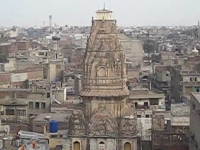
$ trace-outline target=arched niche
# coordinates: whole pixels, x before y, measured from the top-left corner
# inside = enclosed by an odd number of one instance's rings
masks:
[[[73,144],[73,150],[80,150],[80,143],[77,141],[76,140]]]
[[[105,150],[105,144],[102,140],[99,144],[99,150]]]
[[[106,77],[107,75],[107,69],[104,67],[99,67],[97,70],[97,76],[100,77]]]
[[[131,150],[131,144],[128,142],[127,141],[124,145],[124,150]]]

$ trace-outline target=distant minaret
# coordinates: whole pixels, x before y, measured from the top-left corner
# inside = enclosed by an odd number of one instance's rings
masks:
[[[200,21],[198,19],[198,39],[200,36]]]
[[[45,27],[45,21],[43,21],[43,27]]]
[[[50,15],[49,18],[49,24],[50,32],[52,32],[52,15]]]

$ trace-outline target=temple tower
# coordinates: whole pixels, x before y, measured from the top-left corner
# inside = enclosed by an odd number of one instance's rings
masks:
[[[107,109],[112,110],[113,115],[116,117],[120,117],[121,113],[125,114],[125,105],[126,99],[129,94],[126,84],[127,78],[126,72],[125,59],[121,44],[119,39],[117,26],[116,25],[116,21],[112,17],[112,11],[107,10],[103,9],[96,12],[96,19],[92,21],[92,24],[90,36],[88,40],[85,56],[82,85],[83,88],[80,94],[86,107],[85,110],[85,116],[90,118],[93,112],[96,109],[103,107]]]
[[[129,95],[129,91],[126,85],[127,79],[125,60],[125,58],[119,38],[118,33],[118,29],[116,24],[116,20],[112,18],[112,11],[104,9],[96,11],[96,18],[92,19],[92,23],[90,35],[88,39],[84,59],[82,81],[82,88],[80,95],[83,101],[83,107],[80,111],[75,109],[70,119],[70,123],[69,136],[71,140],[73,150],[81,150],[76,148],[79,142],[79,147],[83,150],[133,150],[137,150],[137,121],[134,106],[127,105],[127,99]]]

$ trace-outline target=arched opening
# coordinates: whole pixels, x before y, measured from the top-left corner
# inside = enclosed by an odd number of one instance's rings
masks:
[[[124,145],[124,150],[131,150],[131,144],[128,142],[127,141]]]
[[[73,143],[73,150],[80,150],[80,143],[77,141]]]
[[[105,143],[101,141],[99,144],[99,150],[105,150]]]
[[[106,77],[106,68],[104,67],[100,67],[99,69],[98,67],[98,72],[97,73],[98,77]]]

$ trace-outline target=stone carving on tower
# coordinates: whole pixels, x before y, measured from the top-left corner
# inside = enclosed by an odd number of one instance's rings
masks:
[[[93,145],[88,149],[92,150],[99,146],[98,145],[99,143],[103,143],[108,146],[107,149],[123,149],[123,141],[130,142],[131,146],[135,148],[137,144],[136,136],[137,134],[137,122],[135,112],[135,108],[128,105],[126,101],[129,95],[129,91],[126,84],[127,80],[125,58],[118,34],[118,29],[116,24],[116,20],[112,19],[112,11],[111,11],[105,9],[97,11],[96,19],[92,20],[92,24],[89,39],[88,37],[86,51],[84,57],[82,80],[82,89],[79,96],[83,99],[84,112],[78,111],[77,113],[75,110],[70,120],[72,126],[73,126],[70,130],[70,134],[74,137],[80,135],[84,135],[86,143],[91,143],[85,145]],[[130,138],[130,140],[126,139]]]
[[[74,110],[70,119],[69,124],[70,128],[69,129],[69,134],[72,135],[77,135],[81,136],[85,135],[86,130],[85,125],[86,127],[86,122],[83,114],[81,110]]]

